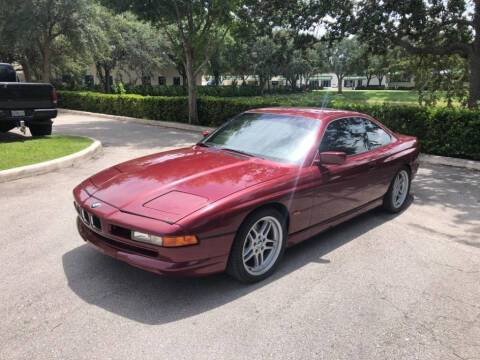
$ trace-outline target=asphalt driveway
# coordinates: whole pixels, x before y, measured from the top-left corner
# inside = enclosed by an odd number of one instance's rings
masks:
[[[279,270],[271,279],[251,286],[241,285],[224,274],[197,279],[168,279],[140,270],[105,256],[85,244],[76,231],[71,191],[81,180],[106,167],[125,160],[170,148],[191,144],[201,138],[197,133],[76,115],[61,115],[54,124],[55,133],[93,136],[105,146],[103,157],[85,162],[82,166],[0,185],[0,359],[370,359],[480,359],[480,173],[439,166],[423,166],[413,184],[413,197],[407,210],[396,216],[374,210],[287,251]]]

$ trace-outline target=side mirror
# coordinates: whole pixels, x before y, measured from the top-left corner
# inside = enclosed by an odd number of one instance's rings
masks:
[[[201,133],[203,133],[203,137],[205,138],[209,136],[211,133],[211,131],[210,130],[206,130]]]
[[[336,152],[330,151],[332,152],[323,152],[316,155],[314,161],[314,165],[329,164],[341,165],[345,163],[346,159],[346,153],[344,152]]]

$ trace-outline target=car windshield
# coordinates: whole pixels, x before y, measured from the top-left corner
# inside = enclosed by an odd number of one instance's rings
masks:
[[[228,122],[201,142],[200,144],[237,152],[257,157],[285,163],[297,164],[301,164],[316,138],[321,121],[314,119],[285,115],[258,113],[243,113]]]

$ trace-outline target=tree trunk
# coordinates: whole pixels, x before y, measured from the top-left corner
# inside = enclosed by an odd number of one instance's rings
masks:
[[[471,73],[469,94],[468,105],[469,108],[478,108],[480,99],[480,1],[476,0],[475,3],[474,17],[473,21],[475,33],[475,38],[473,44],[473,50],[470,55],[470,71]]]
[[[264,96],[265,82],[264,77],[260,76],[259,77],[260,92],[260,96]]]
[[[27,61],[25,60],[20,61],[20,65],[21,64],[24,76],[26,82],[31,82],[32,80],[31,72],[30,67]]]
[[[379,86],[382,86],[383,78],[384,80],[384,75],[377,75],[377,77],[379,81]]]
[[[214,70],[213,73],[214,80],[213,83],[215,86],[219,86],[220,77],[220,73],[216,70]]]
[[[193,58],[191,53],[191,49],[186,51],[186,72],[188,87],[188,95],[189,117],[189,124],[198,124],[197,96],[197,91],[194,71],[193,66]]]
[[[370,86],[371,78],[372,80],[372,75],[368,75],[370,76],[367,76],[367,83],[366,87],[368,88]]]
[[[470,83],[470,87],[468,103],[468,108],[478,108],[480,99],[480,1],[476,3],[475,12],[476,12],[474,20],[476,34],[475,35],[475,39],[473,43],[473,48],[470,57],[470,70],[471,74]]]
[[[470,108],[478,108],[480,99],[480,51],[475,51],[472,55],[470,59],[470,69],[471,73],[469,93],[468,106]]]
[[[49,83],[50,79],[50,49],[48,45],[44,45],[42,51],[41,50],[42,60],[42,81],[45,83]]]
[[[111,93],[111,87],[110,78],[111,72],[109,67],[105,65],[104,70],[105,74],[104,83],[104,89],[107,94]]]
[[[343,76],[336,74],[338,82],[338,94],[342,94],[343,92]]]

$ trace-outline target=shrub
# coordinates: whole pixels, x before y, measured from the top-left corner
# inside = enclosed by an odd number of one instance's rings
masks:
[[[186,97],[160,97],[133,95],[119,95],[83,92],[58,91],[58,100],[59,106],[70,109],[124,116],[134,117],[148,119],[159,119],[167,121],[188,122],[188,102]]]
[[[363,86],[364,85],[354,88],[357,90],[386,90],[385,85],[375,85]]]
[[[471,110],[443,108],[431,108],[416,106],[368,104],[336,103],[328,106],[367,114],[380,121],[395,132],[419,137],[423,152],[432,154],[480,160],[480,112]],[[59,107],[94,112],[168,121],[188,123],[188,101],[186,97],[160,97],[133,95],[110,95],[87,92],[80,92],[58,91]],[[204,96],[199,98],[198,103],[199,120],[201,125],[217,127],[232,117],[244,111],[254,108],[273,106],[319,106],[315,100],[287,100],[275,96],[265,97],[221,98]]]
[[[228,97],[259,96],[261,92],[259,86],[253,85],[248,85],[244,84],[239,86],[234,84],[226,86],[198,86],[197,89],[198,95],[203,96]],[[174,85],[136,85],[126,84],[124,86],[127,94],[134,94],[148,96],[187,96],[187,88],[182,86]],[[300,89],[292,89],[291,87],[283,86],[277,86],[269,90],[265,88],[264,93],[267,94],[288,94],[303,91]]]

